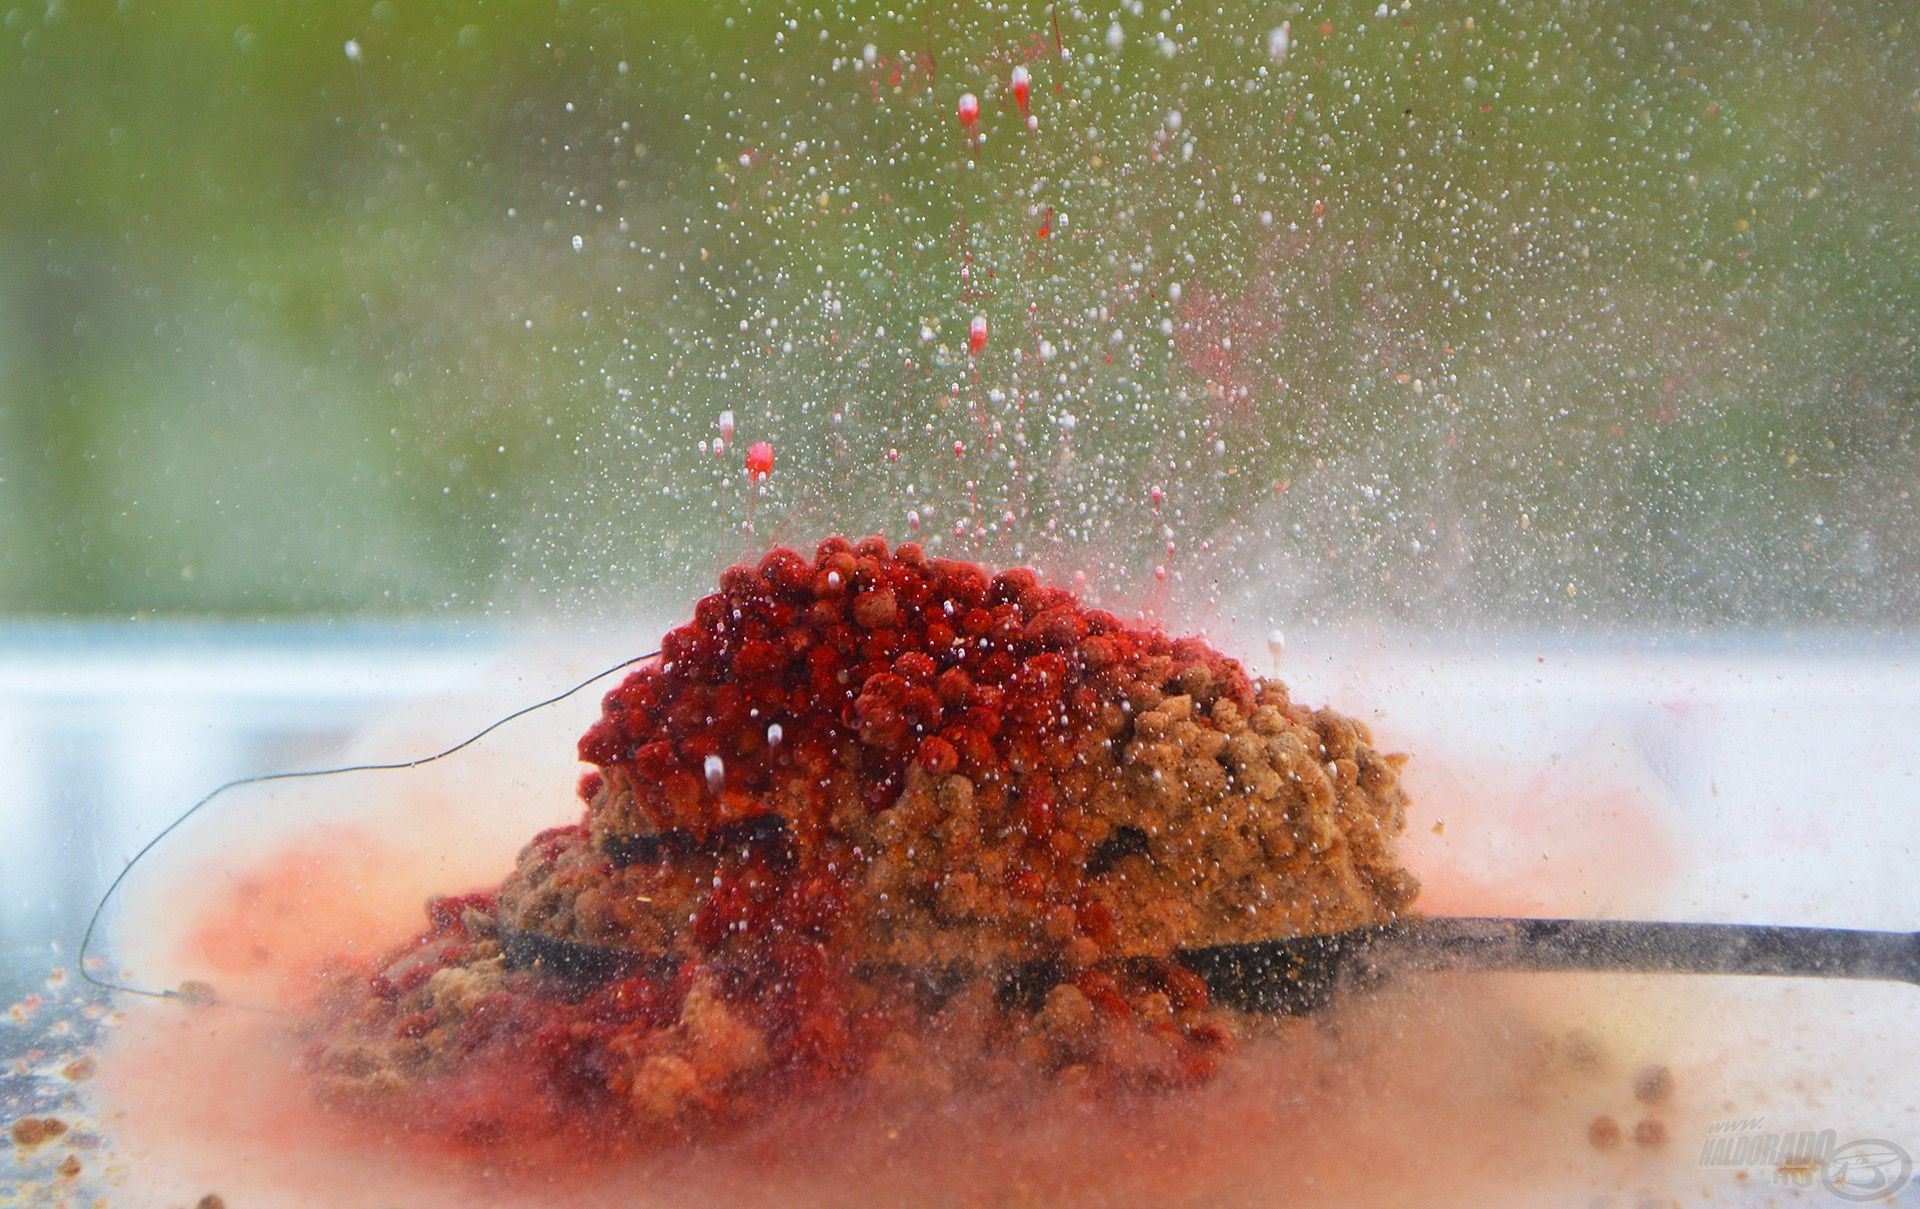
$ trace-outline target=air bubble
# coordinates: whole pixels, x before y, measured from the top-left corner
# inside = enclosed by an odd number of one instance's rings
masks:
[[[1267,47],[1269,55],[1276,65],[1284,65],[1290,50],[1291,42],[1290,22],[1283,21],[1280,25],[1269,32],[1267,39]]]

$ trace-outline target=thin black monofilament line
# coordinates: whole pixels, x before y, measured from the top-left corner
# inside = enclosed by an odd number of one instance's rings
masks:
[[[211,802],[228,791],[245,786],[290,780],[309,779],[360,772],[399,771],[419,767],[452,756],[519,718],[563,701],[594,683],[624,669],[657,657],[657,651],[626,660],[595,674],[560,693],[507,714],[467,738],[435,754],[404,761],[361,764],[322,769],[286,771],[247,776],[224,782],[194,803],[143,844],[110,883],[93,910],[79,946],[77,964],[80,976],[87,982],[104,990],[161,999],[189,997],[177,989],[139,987],[97,977],[88,969],[89,951],[105,910],[134,868],[173,832]]]

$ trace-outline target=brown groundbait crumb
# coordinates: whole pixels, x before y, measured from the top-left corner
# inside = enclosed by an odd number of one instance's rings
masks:
[[[223,1198],[216,1194],[209,1193],[201,1198],[196,1204],[195,1209],[226,1209],[226,1204]]]
[[[77,1155],[68,1155],[56,1168],[57,1173],[61,1178],[72,1179],[78,1176],[83,1168],[81,1162]]]
[[[583,819],[534,837],[499,890],[433,901],[430,929],[374,967],[345,972],[321,1015],[313,1063],[327,1095],[389,1107],[413,1124],[483,1142],[561,1121],[600,1120],[613,1132],[750,1115],[771,1096],[856,1075],[917,1094],[1035,1072],[1090,1086],[1171,1087],[1206,1078],[1248,1020],[1212,1007],[1204,982],[1171,958],[1179,948],[1344,929],[1394,918],[1418,890],[1392,853],[1406,816],[1397,757],[1378,752],[1364,723],[1293,703],[1282,683],[1258,679],[1204,643],[1125,623],[1021,572],[926,558],[917,546],[831,538],[809,559],[787,549],[729,571],[649,663],[607,695],[601,720],[581,739]],[[564,987],[506,964],[501,934],[510,929],[632,954],[634,966],[596,987]],[[1057,974],[1023,1002],[993,992],[995,965],[1039,961]]]
[[[1663,1121],[1653,1118],[1640,1120],[1635,1126],[1633,1133],[1635,1144],[1644,1148],[1653,1148],[1663,1146],[1668,1138],[1668,1130]]]
[[[15,1121],[11,1128],[11,1137],[15,1146],[25,1149],[36,1147],[65,1134],[69,1129],[65,1121],[51,1117],[24,1117]]]
[[[90,1056],[85,1056],[67,1063],[60,1072],[64,1078],[72,1082],[82,1082],[91,1079],[96,1072],[96,1061]]]

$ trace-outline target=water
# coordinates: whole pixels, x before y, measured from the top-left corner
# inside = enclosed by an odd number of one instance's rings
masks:
[[[1437,639],[1403,631],[1294,636],[1287,674],[1301,700],[1338,699],[1368,719],[1389,749],[1413,751],[1408,859],[1427,881],[1427,910],[1912,927],[1905,856],[1920,839],[1904,805],[1920,767],[1915,650],[1910,643],[1759,638],[1719,645],[1639,639],[1569,645],[1543,635]],[[20,780],[2,804],[19,824],[63,829],[9,873],[37,913],[16,907],[7,972],[15,992],[44,998],[8,1036],[42,1053],[9,1085],[10,1113],[55,1112],[76,1123],[89,1178],[122,1195],[130,1178],[184,1191],[216,1170],[226,1192],[302,1204],[278,1159],[243,1179],[230,1160],[208,1164],[162,1127],[150,1095],[130,1141],[96,1114],[116,1101],[57,1072],[97,1048],[100,1007],[114,1036],[182,1022],[184,1008],[103,999],[45,979],[69,958],[87,899],[167,812],[225,774],[348,757],[408,757],[459,739],[508,682],[533,694],[567,679],[547,669],[590,664],[603,650],[529,649],[442,631],[230,634],[204,629],[186,633],[66,632],[9,657],[6,681],[16,721],[57,686],[79,715],[146,719],[147,748],[76,739],[91,752],[173,751],[169,770],[126,780],[119,795],[68,798]],[[1517,1001],[1465,992],[1476,1019],[1501,1019],[1516,1010],[1594,1034],[1615,1070],[1651,1059],[1672,1067],[1685,1094],[1662,1119],[1675,1141],[1659,1160],[1587,1162],[1581,1113],[1628,1113],[1587,1075],[1560,1089],[1569,1140],[1514,1134],[1576,1160],[1567,1190],[1701,1189],[1720,1202],[1743,1203],[1747,1185],[1689,1167],[1711,1124],[1731,1115],[1899,1141],[1920,1133],[1903,1078],[1920,999],[1911,988],[1759,981],[1535,977],[1486,981]],[[417,806],[442,792],[425,772],[222,806],[211,831],[189,832],[159,865],[198,870],[186,897],[140,881],[134,898],[189,917],[271,868],[261,834],[294,843],[379,819],[367,842],[416,854],[400,865],[321,862],[305,872],[301,899],[325,903],[354,879],[356,895],[395,898],[395,935],[429,892],[461,887],[508,861],[517,839],[569,812],[570,733],[595,711],[591,693],[525,732],[504,731],[446,786],[469,805],[450,817]],[[115,959],[158,986],[203,973],[197,959],[127,950],[127,919],[117,917]],[[472,847],[473,807],[491,799],[501,835],[492,859],[447,866],[434,846]],[[740,1154],[682,1178],[688,1196],[718,1195]],[[435,1177],[388,1155],[381,1177],[424,1198]],[[231,1120],[225,1157],[280,1144]],[[1520,1196],[1485,1172],[1456,1174],[1482,1197]],[[60,822],[51,802],[85,804],[84,826]],[[1412,1141],[1403,1163],[1438,1163],[1437,1154]],[[383,737],[342,746],[342,738],[372,725]],[[1420,990],[1428,1012],[1457,992]],[[164,1109],[205,1123],[207,1106]],[[1330,1193],[1356,1191],[1327,1172]],[[1264,1146],[1257,1131],[1232,1146]]]
[[[0,648],[0,814],[12,839],[0,861],[6,946],[0,980],[9,1001],[37,990],[52,969],[68,966],[95,901],[145,839],[215,786],[236,776],[337,763],[371,720],[410,702],[439,701],[474,688],[496,648],[494,640],[463,626],[397,628],[47,625],[11,628]]]
[[[243,1191],[287,1203],[352,1169],[409,1203],[506,1193],[276,1129],[306,1116],[286,1063],[197,1099],[171,1079],[67,1080],[68,1056],[122,1045],[120,1071],[252,1070],[175,1004],[124,1016],[57,982],[95,898],[147,836],[208,787],[240,773],[427,752],[621,654],[636,654],[734,559],[839,531],[915,538],[939,553],[1026,564],[1116,610],[1206,634],[1311,699],[1373,714],[1385,744],[1412,752],[1416,812],[1406,844],[1433,908],[1912,927],[1920,458],[1920,32],[1905,7],[1871,2],[1673,10],[1602,0],[1358,5],[790,7],[373,5],[350,13],[26,5],[0,13],[0,160],[16,166],[0,220],[0,929],[8,1000],[44,999],[8,1032],[4,1114],[145,1106],[35,1155],[34,1181],[73,1153],[113,1199]],[[1208,1178],[1390,1200],[1395,1169],[1432,1199],[1556,1199],[1489,1173],[1565,1168],[1569,1196],[1771,1195],[1692,1165],[1689,1149],[1727,1115],[1920,1144],[1907,1087],[1915,1008],[1907,988],[1569,982],[1431,986],[1354,1026],[1434,1059],[1364,1067],[1396,1090],[1327,1107],[1325,1126],[1287,1115],[1287,1061],[1150,1137],[1062,1112],[1041,1142],[962,1131],[979,1155],[846,1132],[844,1168],[908,1199],[989,1171],[1008,1199],[1222,1199]],[[523,837],[574,812],[572,746],[592,693],[453,769],[240,798],[183,830],[112,918],[115,965],[164,986],[249,954],[171,949],[148,926],[224,920],[270,973],[321,942],[370,947],[406,931],[426,894],[495,879]],[[1670,1146],[1588,1153],[1592,1117],[1636,1117],[1625,1070],[1537,1074],[1505,1046],[1537,1028],[1564,1059],[1575,1027],[1622,1063],[1668,1061],[1681,1077]],[[669,1170],[693,1198],[831,1191],[834,1180],[764,1138]],[[1489,1153],[1458,1155],[1418,1126],[1485,1108]],[[196,1151],[210,1137],[259,1162],[245,1179]],[[1130,1173],[1126,1147],[1144,1137],[1161,1165]],[[1352,1139],[1387,1139],[1357,1177]]]
[[[1435,4],[1341,11],[1230,5],[1198,14],[1139,5],[618,11],[590,4],[543,16],[472,11],[232,23],[188,5],[135,15],[54,8],[5,39],[8,160],[32,165],[0,223],[20,270],[0,286],[0,346],[14,383],[0,433],[0,601],[13,610],[619,614],[637,597],[667,611],[738,554],[749,499],[762,538],[912,529],[947,550],[1085,575],[1116,599],[1167,564],[1169,610],[1204,625],[1217,582],[1270,588],[1297,619],[1395,618],[1431,626],[1465,615],[1543,626],[1911,625],[1920,527],[1912,494],[1920,255],[1907,214],[1920,183],[1916,28],[1898,6],[1765,3],[1730,12],[1662,11],[1602,0]],[[734,453],[764,440],[781,456],[761,480]],[[724,458],[702,449],[720,412],[737,418]]]

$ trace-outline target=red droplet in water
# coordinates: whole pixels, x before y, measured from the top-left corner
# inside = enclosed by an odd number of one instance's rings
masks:
[[[774,463],[774,453],[771,444],[765,441],[760,441],[753,444],[746,453],[745,464],[749,477],[757,481],[764,479],[769,475]]]
[[[1164,490],[1158,486],[1155,486],[1150,489],[1149,495],[1154,511],[1157,512],[1164,500]]]
[[[1010,85],[1014,99],[1023,114],[1027,113],[1029,105],[1031,82],[1030,74],[1026,66],[1017,66],[1012,69]]]
[[[983,314],[977,314],[972,320],[969,327],[968,340],[970,354],[977,356],[984,350],[988,337],[988,318]]]
[[[1050,205],[1046,210],[1042,224],[1036,234],[1037,238],[1050,238],[1054,209]]]
[[[962,95],[959,99],[957,109],[958,118],[963,126],[971,130],[978,122],[980,110],[980,104],[976,95],[970,92]]]

